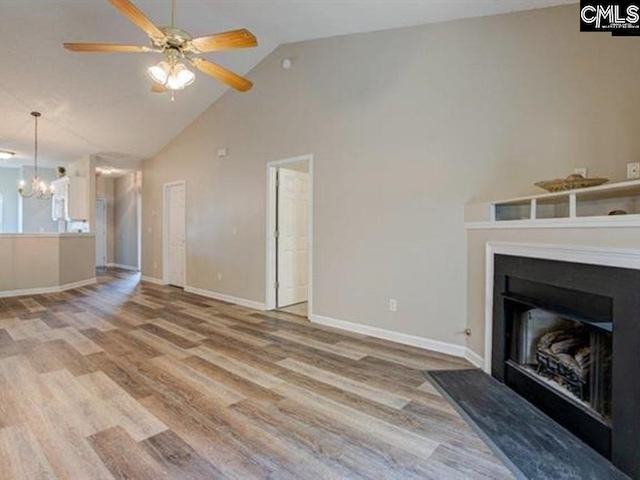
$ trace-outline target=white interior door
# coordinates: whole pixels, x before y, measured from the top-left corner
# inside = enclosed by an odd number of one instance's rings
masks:
[[[308,300],[308,264],[309,242],[309,173],[280,168],[279,172],[277,228],[278,232],[277,251],[277,280],[278,284],[277,299],[277,306],[282,307],[306,301]]]
[[[180,287],[184,287],[185,283],[184,275],[185,249],[185,228],[186,222],[185,217],[186,213],[185,206],[185,188],[184,184],[170,186],[168,189],[168,247],[169,245],[168,257],[169,265],[167,266],[169,274],[168,284]]]
[[[106,237],[107,223],[106,204],[106,200],[102,198],[96,200],[96,237],[95,235],[96,243],[96,267],[104,267],[106,264]]]

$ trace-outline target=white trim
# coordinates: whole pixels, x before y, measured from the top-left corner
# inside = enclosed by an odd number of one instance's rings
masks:
[[[136,267],[127,265],[112,263],[111,263],[104,265],[108,268],[117,268],[131,271],[135,271],[137,272],[140,270]]]
[[[484,369],[487,374],[491,372],[492,333],[493,321],[494,258],[496,254],[587,264],[640,270],[640,249],[607,248],[578,245],[548,245],[489,241],[486,245],[485,258],[485,346]]]
[[[588,264],[623,268],[640,269],[640,249],[631,249],[585,246],[579,245],[566,245],[530,244],[506,242],[492,241],[487,244],[495,254],[504,254],[508,255]]]
[[[136,187],[134,190],[136,201],[136,210],[137,236],[136,240],[137,246],[137,270],[142,271],[142,205],[141,178],[140,176],[142,172],[136,172],[134,175],[134,180]],[[186,203],[186,187],[185,189],[185,205]],[[186,228],[186,221],[185,223],[185,230]]]
[[[141,277],[141,281],[155,284],[160,285],[168,285],[161,279],[160,279],[153,277],[146,276],[142,275]]]
[[[278,168],[290,164],[308,162],[309,186],[309,220],[308,231],[309,235],[308,268],[308,312],[309,319],[313,313],[313,255],[314,247],[313,222],[314,214],[314,154],[308,154],[290,158],[267,162],[267,189],[266,232],[266,266],[265,303],[267,311],[276,308],[275,290],[274,286],[276,279],[275,243],[274,233],[276,229],[275,218],[275,207],[276,203],[275,192],[275,174]]]
[[[0,298],[22,296],[39,295],[43,294],[56,293],[72,289],[80,288],[86,286],[97,283],[97,279],[94,277],[89,279],[57,286],[26,289],[7,291],[0,291]]]
[[[169,212],[167,207],[168,195],[168,189],[172,187],[182,185],[184,186],[185,204],[185,220],[184,237],[185,241],[184,248],[183,271],[183,277],[184,287],[187,283],[187,237],[186,233],[187,225],[186,219],[187,205],[187,189],[185,180],[181,180],[177,181],[164,183],[162,187],[162,204],[163,208],[162,221],[162,253],[163,257],[162,270],[162,276],[163,284],[169,284],[169,269],[167,268],[169,264],[169,244],[168,237],[169,233],[167,229]]]
[[[266,204],[267,208],[266,213],[266,248],[265,255],[266,261],[265,294],[265,302],[268,309],[276,309],[276,294],[274,286],[276,278],[276,260],[274,255],[275,249],[275,242],[274,233],[276,229],[275,209],[276,201],[275,183],[276,179],[277,168],[273,168],[268,162],[267,167],[267,197]]]
[[[264,311],[266,310],[266,306],[264,303],[232,296],[199,288],[189,286],[185,286],[183,291],[195,294],[205,297],[230,303],[257,310]]]
[[[392,341],[401,344],[408,345],[463,358],[466,358],[467,350],[465,346],[448,343],[444,342],[383,329],[318,315],[310,314],[309,318],[311,322],[373,337]]]
[[[495,244],[487,241],[485,253],[485,329],[484,352],[484,371],[491,375],[492,358],[491,360],[492,348],[493,322],[493,300],[494,278],[494,266]]]
[[[484,358],[480,356],[467,347],[465,353],[464,358],[477,368],[483,368],[485,362]]]
[[[533,219],[501,221],[488,221],[466,222],[464,226],[468,230],[503,229],[542,229],[565,228],[636,228],[640,227],[640,215],[619,215],[569,218],[537,219]]]

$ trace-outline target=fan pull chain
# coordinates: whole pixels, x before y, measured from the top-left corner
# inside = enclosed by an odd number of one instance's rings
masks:
[[[176,0],[172,0],[172,4],[171,23],[171,28],[175,28],[175,24],[176,8]]]

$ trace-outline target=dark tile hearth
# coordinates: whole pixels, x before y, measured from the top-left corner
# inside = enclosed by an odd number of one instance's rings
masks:
[[[506,386],[479,370],[431,371],[424,373],[488,443],[494,452],[512,471],[518,478],[566,480],[612,480],[629,478],[621,472],[610,462]]]

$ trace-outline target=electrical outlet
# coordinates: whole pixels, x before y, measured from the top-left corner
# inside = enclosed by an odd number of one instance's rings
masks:
[[[397,310],[397,300],[395,299],[390,299],[389,302],[389,311],[396,312]]]
[[[630,180],[640,179],[640,163],[628,163],[627,166],[627,179]]]
[[[578,168],[574,168],[573,173],[576,174],[580,175],[585,178],[587,178],[588,171],[586,167],[576,167]]]

